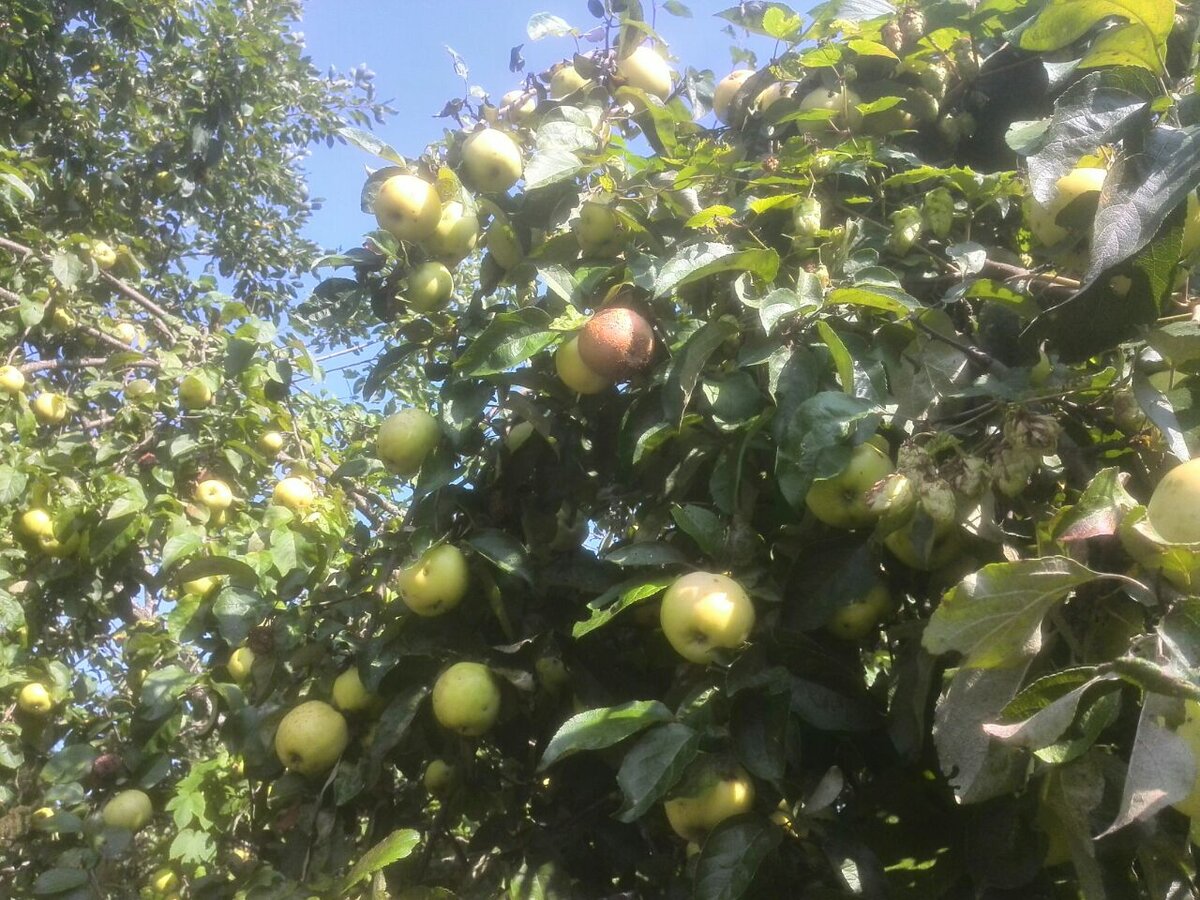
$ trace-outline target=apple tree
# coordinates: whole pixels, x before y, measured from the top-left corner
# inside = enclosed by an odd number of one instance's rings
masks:
[[[732,43],[729,70],[698,69],[670,54],[671,17],[693,14],[679,1],[589,0],[577,23],[534,13],[526,38],[562,44],[562,62],[533,73],[514,47],[511,85],[467,88],[441,108],[445,139],[427,147],[394,147],[365,70],[349,81],[319,81],[281,28],[293,5],[213,2],[88,11],[29,3],[0,35],[12,57],[1,150],[6,355],[0,483],[11,525],[0,559],[2,834],[0,877],[18,896],[720,898],[1195,898],[1200,779],[1200,422],[1195,415],[1200,336],[1190,273],[1200,254],[1200,16],[1167,0],[1043,0],[738,4],[716,16]],[[336,135],[360,147],[372,166],[360,197],[365,232],[322,254],[294,232],[310,209],[293,162],[307,143]],[[353,403],[319,390],[320,354],[348,351]],[[322,280],[301,293],[306,265]]]

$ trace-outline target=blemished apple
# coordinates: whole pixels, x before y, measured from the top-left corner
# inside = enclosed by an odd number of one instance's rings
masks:
[[[670,67],[660,54],[647,45],[639,45],[628,55],[618,60],[616,67],[617,74],[624,78],[629,86],[640,89],[665,101],[670,96],[672,89],[672,73]]]
[[[227,509],[232,505],[233,497],[231,489],[224,481],[217,479],[207,479],[197,484],[194,494],[196,500],[213,512]]]
[[[1065,241],[1071,234],[1070,229],[1057,223],[1057,216],[1077,198],[1090,193],[1098,194],[1102,189],[1107,173],[1106,169],[1095,167],[1078,167],[1056,180],[1053,197],[1044,205],[1031,197],[1026,207],[1029,228],[1034,237],[1044,246],[1052,247]]]
[[[806,506],[819,520],[837,528],[854,529],[873,525],[880,515],[872,508],[870,491],[875,484],[893,471],[892,461],[881,449],[867,441],[855,447],[846,468],[837,475],[813,482],[806,496]]]
[[[644,371],[651,364],[655,350],[655,338],[653,326],[640,312],[629,307],[614,305],[598,310],[578,333],[578,349],[580,357],[587,368],[601,376],[616,381],[627,380],[636,373]]]
[[[212,404],[214,397],[213,392],[206,379],[197,373],[193,372],[184,376],[179,385],[178,394],[181,408],[190,411],[206,408]]]
[[[126,829],[136,832],[149,823],[153,815],[153,806],[148,795],[139,790],[131,789],[120,792],[106,803],[102,811],[102,820],[106,826]]]
[[[689,792],[665,801],[664,808],[669,824],[678,835],[688,841],[702,842],[711,830],[727,818],[748,812],[752,809],[755,797],[755,790],[752,778],[740,765],[716,762],[702,757],[691,765],[683,780]]]
[[[35,397],[31,405],[34,415],[42,424],[51,425],[61,424],[67,417],[69,409],[66,399],[62,395],[52,392],[42,392]]]
[[[412,476],[419,471],[426,458],[438,443],[440,436],[440,430],[436,419],[424,410],[408,408],[389,416],[380,426],[376,442],[376,454],[390,471],[404,477]]]
[[[857,108],[860,98],[850,87],[843,87],[839,90],[820,87],[808,94],[800,101],[800,110],[829,110],[835,113],[832,119],[806,122],[800,121],[795,123],[798,131],[805,132],[823,132],[835,127],[844,127],[854,130],[860,123],[862,118]]]
[[[443,205],[438,224],[434,232],[424,243],[424,247],[431,257],[444,263],[448,266],[455,266],[464,259],[475,249],[480,237],[480,224],[477,216],[467,212],[463,204],[457,201],[450,201]]]
[[[676,579],[666,591],[660,609],[660,623],[667,640],[680,655],[693,663],[709,664],[723,651],[735,649],[746,642],[755,623],[755,612],[752,601],[738,582],[724,575],[706,572],[693,572]]]
[[[713,110],[718,120],[725,124],[729,124],[729,117],[733,101],[744,82],[756,73],[754,69],[740,69],[732,72],[720,81],[715,88],[713,98]]]
[[[258,441],[258,448],[265,454],[269,456],[275,456],[283,449],[285,442],[285,437],[281,432],[275,431],[269,431],[262,434]]]
[[[616,254],[624,247],[625,239],[620,218],[616,212],[608,205],[594,201],[587,201],[582,204],[578,218],[572,224],[572,229],[582,253],[586,256],[604,256]]]
[[[272,502],[277,505],[282,506],[295,512],[303,512],[313,505],[316,496],[313,484],[309,479],[298,476],[289,476],[282,479],[275,485],[272,495]]]
[[[230,675],[236,683],[242,684],[250,677],[256,656],[253,650],[247,646],[237,647],[231,654],[226,665]]]
[[[487,193],[505,192],[520,179],[522,171],[522,154],[519,146],[509,134],[494,128],[486,128],[470,135],[463,144],[462,156],[465,181],[476,190]]]
[[[867,593],[857,600],[839,606],[826,624],[826,629],[835,636],[848,640],[860,640],[868,636],[893,609],[891,594],[886,584],[880,583],[871,588]]]
[[[53,699],[45,686],[37,682],[32,682],[23,686],[18,695],[18,707],[23,711],[29,714],[40,717],[46,715],[54,707]]]
[[[346,721],[341,713],[323,701],[311,700],[300,704],[288,712],[279,723],[274,743],[277,756],[287,770],[306,776],[324,774],[335,764],[348,744],[349,734]]]
[[[12,365],[0,366],[0,391],[10,396],[15,396],[23,391],[26,383],[26,379],[20,369]]]
[[[411,565],[401,569],[397,581],[401,596],[406,606],[416,614],[425,617],[440,615],[458,606],[465,595],[469,585],[469,570],[465,555],[453,544],[442,544],[429,550]]]
[[[498,718],[501,704],[500,690],[487,666],[472,662],[459,662],[451,666],[440,675],[435,683],[432,694],[432,707],[436,719],[442,727],[465,736],[480,736],[489,730]]]
[[[1157,484],[1147,505],[1147,519],[1162,538],[1173,543],[1200,543],[1200,459],[1194,459],[1173,467]]]
[[[574,335],[568,340],[560,344],[554,358],[557,373],[561,381],[571,390],[580,394],[593,394],[601,392],[611,386],[612,381],[589,368],[583,361],[579,351],[579,335]]]
[[[555,69],[551,77],[550,86],[550,97],[556,100],[560,100],[569,96],[591,84],[590,80],[583,77],[572,63],[564,63]]]
[[[453,766],[442,759],[433,759],[427,765],[423,775],[423,784],[427,792],[433,797],[443,797],[449,794],[456,781],[456,771]]]
[[[332,697],[334,706],[338,709],[350,713],[357,712],[368,709],[375,701],[375,696],[366,689],[362,682],[357,667],[353,666],[343,672],[335,679],[332,689]]]
[[[426,313],[443,308],[453,292],[453,277],[446,265],[437,261],[428,261],[417,266],[408,275],[405,296],[413,309],[419,312]]]
[[[373,208],[379,225],[399,240],[408,241],[423,241],[435,233],[442,215],[442,204],[435,187],[422,179],[408,173],[389,177],[381,186],[375,200]]]

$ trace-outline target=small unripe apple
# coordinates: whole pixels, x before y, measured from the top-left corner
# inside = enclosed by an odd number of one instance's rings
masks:
[[[1070,234],[1070,230],[1057,222],[1058,215],[1075,200],[1084,194],[1101,192],[1108,171],[1095,167],[1077,167],[1056,181],[1052,198],[1044,205],[1031,197],[1026,207],[1029,227],[1035,238],[1044,246],[1053,246],[1063,242]]]
[[[181,590],[185,595],[194,595],[200,597],[206,597],[220,582],[220,577],[209,575],[183,582],[180,586]]]
[[[116,263],[117,255],[115,249],[105,241],[99,240],[91,242],[89,250],[89,254],[91,258],[101,270],[107,271]]]
[[[522,157],[520,148],[514,139],[506,133],[494,128],[486,128],[470,135],[464,143],[462,150],[463,167],[466,182],[477,190],[487,193],[505,192],[520,179],[522,171]]]
[[[26,379],[20,369],[12,365],[0,366],[0,391],[11,396],[21,393],[25,387]]]
[[[451,666],[438,677],[432,693],[432,705],[435,718],[444,728],[466,736],[479,736],[489,730],[499,716],[501,696],[499,688],[487,666],[472,662],[460,662]]]
[[[620,217],[610,206],[593,201],[586,201],[581,205],[579,217],[571,226],[581,251],[588,256],[612,255],[619,252],[624,245],[624,235]]]
[[[76,325],[76,319],[68,310],[60,306],[56,306],[51,314],[50,323],[51,329],[57,331],[67,331],[73,329]]]
[[[384,420],[379,429],[376,445],[377,456],[389,470],[405,478],[418,472],[426,458],[436,445],[440,437],[440,430],[436,419],[424,410],[409,408],[396,413]]]
[[[52,518],[46,510],[38,508],[33,508],[22,513],[17,522],[18,530],[26,536],[34,539],[54,536],[54,527]]]
[[[513,228],[506,222],[496,219],[490,223],[485,233],[485,244],[490,254],[500,268],[506,271],[513,269],[521,263],[524,258],[524,250]]]
[[[480,237],[480,225],[477,216],[467,213],[463,204],[457,201],[450,201],[443,206],[438,225],[434,232],[424,243],[425,248],[432,257],[450,266],[456,265],[464,259],[475,249]]]
[[[375,696],[368,691],[363,684],[357,668],[353,666],[343,672],[335,679],[332,689],[332,695],[334,706],[345,712],[358,712],[369,708],[375,701]]]
[[[665,101],[672,91],[672,73],[670,67],[660,54],[647,45],[639,45],[628,55],[618,60],[616,68],[617,73],[632,87],[640,89]]]
[[[296,512],[302,512],[312,506],[316,495],[312,482],[306,478],[295,476],[289,476],[280,480],[276,485],[272,494],[272,502]]]
[[[433,235],[437,228],[442,214],[441,200],[434,186],[414,175],[402,174],[387,179],[380,188],[374,203],[374,211],[379,225],[399,240],[412,241],[422,241]]]
[[[747,812],[752,808],[755,796],[753,779],[740,765],[721,766],[702,759],[694,762],[685,776],[685,780],[692,792],[666,801],[664,807],[669,824],[678,835],[688,841],[702,842],[709,832],[727,818]]]
[[[136,832],[149,823],[153,815],[153,807],[148,795],[139,790],[133,789],[120,792],[105,804],[102,811],[102,820],[106,826],[126,829]]]
[[[155,390],[154,384],[148,380],[143,378],[131,380],[124,388],[125,397],[131,401],[137,402],[154,394]]]
[[[275,738],[275,749],[280,762],[290,771],[309,776],[326,773],[334,764],[348,745],[349,735],[345,717],[324,701],[314,700],[302,703],[288,712],[280,722]]]
[[[858,600],[839,606],[826,625],[827,630],[835,636],[848,640],[859,640],[869,635],[879,623],[892,609],[891,595],[886,585],[881,583],[874,586]]]
[[[466,594],[469,584],[469,570],[465,555],[453,544],[443,544],[429,550],[411,565],[401,570],[397,581],[401,596],[406,606],[419,616],[429,617],[440,615],[456,607]]]
[[[920,516],[915,516],[908,524],[888,534],[883,543],[895,557],[911,568],[922,571],[931,571],[938,569],[952,561],[961,551],[962,540],[960,531],[955,527],[932,528],[928,541],[918,538],[915,525]],[[932,527],[932,523],[925,518],[926,523]]]
[[[1157,484],[1147,505],[1147,517],[1153,527],[1164,540],[1174,543],[1200,543],[1200,459],[1194,459],[1172,468]]]
[[[663,631],[672,647],[687,660],[700,664],[707,664],[713,661],[721,651],[737,648],[747,641],[755,621],[755,611],[750,598],[737,582],[724,575],[706,572],[694,572],[676,579],[666,591],[660,610],[660,620]]]
[[[850,529],[865,527],[875,523],[880,515],[872,508],[870,492],[873,486],[893,471],[893,465],[886,453],[872,443],[866,442],[855,447],[845,469],[837,475],[813,482],[806,496],[806,505],[819,520],[835,527]]]
[[[555,365],[558,376],[569,389],[579,394],[596,394],[611,386],[611,381],[588,367],[581,358],[578,346],[580,336],[576,335],[559,345],[555,355]]]
[[[755,102],[760,112],[765,113],[780,100],[788,96],[790,91],[790,84],[783,82],[773,82],[761,91],[758,95]]]
[[[550,95],[552,99],[560,100],[591,84],[590,80],[583,77],[572,64],[564,63],[557,68],[552,75],[550,85]]]
[[[52,425],[60,424],[66,419],[69,409],[66,399],[61,395],[51,392],[42,392],[35,397],[31,405],[36,418],[43,424]]]
[[[113,336],[122,343],[130,346],[134,346],[140,341],[141,335],[139,329],[132,323],[123,321],[116,324],[113,330]]]
[[[228,672],[235,682],[239,684],[243,683],[250,677],[256,656],[253,650],[247,646],[237,648],[232,652],[226,665]]]
[[[205,378],[193,371],[184,376],[179,385],[178,393],[180,405],[182,409],[191,411],[205,408],[212,404],[214,395]]]
[[[53,700],[45,686],[37,682],[32,682],[23,686],[18,695],[18,705],[21,710],[32,715],[40,717],[46,715],[53,707]]]
[[[854,130],[860,123],[862,118],[856,107],[860,100],[859,96],[851,89],[843,86],[840,90],[832,90],[824,87],[816,89],[804,97],[800,104],[800,110],[814,110],[821,109],[834,111],[835,115],[829,120],[805,122],[801,121],[796,123],[797,129],[802,132],[823,132],[835,127],[844,127]]]
[[[507,120],[516,124],[524,123],[532,117],[537,108],[537,96],[536,92],[515,89],[506,93],[502,96],[500,106],[501,112]]]
[[[453,292],[453,278],[448,268],[442,262],[428,261],[417,266],[408,274],[405,296],[412,308],[419,312],[427,313],[444,307]]]
[[[180,880],[176,872],[169,867],[160,867],[150,877],[149,887],[154,892],[160,895],[166,895],[175,891],[179,886]]]
[[[729,125],[729,116],[734,98],[746,80],[755,74],[755,69],[740,69],[734,71],[721,80],[716,86],[713,97],[713,110],[718,120]]]
[[[195,499],[211,511],[215,512],[227,509],[232,505],[233,499],[232,491],[226,483],[218,479],[206,479],[197,485],[194,493]]]
[[[440,759],[434,759],[429,762],[423,774],[423,785],[430,795],[436,797],[443,797],[449,794],[455,783],[457,774],[455,768],[444,760]]]
[[[277,431],[268,431],[261,435],[258,442],[259,449],[265,454],[271,456],[275,456],[282,450],[285,443],[285,439],[283,434]]]

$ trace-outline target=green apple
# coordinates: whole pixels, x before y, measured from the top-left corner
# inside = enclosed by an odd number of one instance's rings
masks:
[[[750,811],[755,798],[755,790],[752,778],[741,766],[721,763],[702,757],[691,764],[682,781],[687,793],[665,801],[664,808],[669,824],[678,835],[686,840],[700,843],[714,827],[726,819]]]
[[[1164,540],[1173,543],[1200,543],[1200,459],[1194,459],[1172,468],[1157,484],[1147,505],[1147,517],[1153,527]]]
[[[1057,217],[1068,206],[1080,196],[1091,193],[1099,193],[1103,186],[1107,173],[1106,169],[1094,167],[1077,167],[1056,181],[1053,194],[1049,202],[1043,204],[1030,197],[1026,208],[1029,228],[1036,239],[1044,246],[1052,246],[1062,243],[1071,233],[1068,228],[1058,224]]]
[[[226,665],[228,672],[236,683],[241,684],[250,678],[256,655],[250,647],[243,646],[237,648],[231,653]]]
[[[522,157],[519,145],[509,134],[494,128],[486,128],[470,135],[463,144],[462,151],[463,168],[466,182],[477,190],[487,193],[505,192],[520,179],[522,171]]]
[[[332,689],[333,705],[344,712],[352,713],[367,709],[373,705],[376,699],[374,695],[367,690],[361,680],[357,667],[351,667],[343,672],[335,679]]]
[[[550,95],[552,99],[561,100],[590,85],[591,81],[583,77],[572,64],[564,62],[555,69],[551,77],[550,86]]]
[[[790,84],[783,82],[773,82],[761,91],[757,96],[755,103],[759,111],[765,113],[780,100],[790,95]]]
[[[0,391],[11,396],[21,393],[25,387],[26,379],[20,369],[12,365],[0,366]]]
[[[535,664],[535,669],[538,679],[545,689],[552,693],[558,693],[569,685],[571,681],[571,676],[563,660],[557,656],[546,655],[538,658]]]
[[[349,735],[345,717],[324,701],[313,700],[302,703],[291,710],[283,717],[277,730],[274,743],[277,756],[287,770],[303,775],[311,776],[325,773],[334,765],[348,744]]]
[[[611,386],[612,382],[587,366],[580,356],[578,345],[579,337],[575,335],[568,340],[560,344],[555,356],[555,363],[557,374],[564,384],[573,391],[580,394],[593,394],[601,392]]]
[[[850,529],[865,527],[875,523],[880,514],[871,508],[871,491],[874,485],[893,471],[893,465],[886,453],[868,441],[854,448],[848,464],[839,475],[814,481],[806,497],[806,506],[820,520],[834,527]]]
[[[446,669],[436,680],[432,694],[432,706],[435,717],[442,727],[465,736],[480,736],[490,729],[499,716],[501,696],[499,688],[487,666],[472,662],[459,662]]]
[[[621,220],[617,213],[608,205],[594,201],[585,201],[581,206],[579,216],[572,224],[572,229],[582,253],[587,256],[605,256],[617,254],[624,247],[624,235]]]
[[[190,411],[206,408],[212,404],[214,396],[206,378],[197,372],[191,372],[184,376],[180,383],[178,391],[179,402],[182,409]]]
[[[376,454],[390,471],[405,477],[414,476],[440,439],[440,430],[436,419],[424,410],[409,408],[400,411],[387,418],[380,426],[376,443]]]
[[[430,795],[436,797],[443,797],[449,794],[453,788],[457,779],[457,773],[454,767],[443,759],[434,759],[429,762],[425,769],[423,776],[423,785]]]
[[[53,707],[54,703],[50,694],[43,684],[36,682],[32,682],[23,686],[19,693],[17,702],[20,709],[25,712],[40,717],[46,715]]]
[[[718,120],[723,123],[729,124],[729,117],[733,101],[745,81],[755,74],[755,69],[740,69],[732,72],[724,78],[716,85],[713,97],[713,110]]]
[[[407,288],[405,295],[411,307],[418,312],[426,313],[443,308],[453,292],[453,278],[450,271],[442,262],[429,261],[419,265],[409,272],[407,279]]]
[[[810,92],[801,100],[800,107],[802,111],[822,109],[834,111],[833,119],[807,122],[796,122],[797,129],[802,132],[823,132],[835,127],[844,127],[854,130],[861,121],[861,116],[856,107],[860,100],[859,96],[851,89],[843,86],[839,91],[822,87]]]
[[[63,396],[53,392],[42,392],[35,397],[31,405],[36,418],[43,424],[52,425],[60,424],[66,419],[68,412],[68,405],[66,400]]]
[[[101,270],[107,271],[116,263],[117,255],[115,249],[105,241],[97,240],[91,242],[89,249],[89,254],[91,258]]]
[[[272,495],[272,502],[298,513],[303,512],[313,505],[316,496],[313,484],[309,479],[297,476],[289,476],[282,479],[275,485]]]
[[[1187,260],[1200,248],[1200,196],[1195,192],[1188,194],[1185,216],[1185,222],[1180,254],[1180,259]]]
[[[466,212],[464,205],[457,201],[450,201],[443,206],[438,225],[433,234],[423,244],[430,256],[450,266],[456,265],[464,259],[475,249],[480,237],[480,224],[477,216]]]
[[[1184,702],[1185,710],[1185,721],[1175,730],[1177,734],[1186,741],[1196,763],[1196,777],[1191,791],[1187,797],[1173,804],[1173,807],[1192,819],[1200,818],[1200,702],[1187,698]]]
[[[531,437],[536,433],[536,429],[532,423],[528,421],[521,421],[511,426],[506,435],[504,441],[507,448],[510,452],[516,452]]]
[[[860,640],[871,634],[883,618],[889,614],[893,608],[891,594],[886,585],[881,583],[871,588],[864,596],[852,602],[839,606],[825,626],[832,635],[848,640]]]
[[[629,54],[617,61],[616,72],[632,87],[640,89],[665,101],[672,91],[672,71],[661,55],[648,46],[640,45]]]
[[[73,329],[76,325],[76,319],[68,310],[60,306],[56,306],[51,314],[50,325],[51,329],[55,331],[67,331]]]
[[[153,807],[149,796],[140,790],[132,789],[120,792],[106,803],[102,811],[102,820],[106,826],[126,829],[136,832],[149,823],[153,815]]]
[[[734,580],[724,575],[706,572],[694,572],[677,578],[666,591],[660,609],[660,623],[669,643],[682,656],[693,663],[706,664],[712,662],[721,651],[737,648],[747,641],[755,621],[755,612],[752,602],[742,587]]]
[[[410,241],[422,241],[432,236],[438,227],[442,212],[441,200],[433,185],[413,175],[403,174],[389,177],[380,188],[374,203],[374,211],[379,225],[399,240]]]
[[[520,89],[515,89],[505,93],[501,98],[500,109],[504,117],[509,121],[515,124],[522,124],[529,120],[537,110],[537,95],[535,91],[528,91]]]
[[[33,508],[22,513],[16,523],[18,531],[29,538],[38,539],[54,537],[54,526],[52,518],[46,510],[39,508]]]
[[[182,583],[180,587],[183,595],[192,595],[200,597],[206,597],[219,583],[220,577],[210,575],[190,580]]]
[[[197,484],[194,494],[196,500],[213,512],[217,512],[227,509],[232,505],[233,499],[232,491],[226,483],[218,479],[207,479]]]
[[[961,550],[962,540],[960,531],[954,525],[937,527],[926,517],[917,515],[913,517],[906,525],[888,534],[883,541],[887,549],[903,563],[911,568],[923,571],[932,571],[950,563]],[[923,521],[928,531],[927,539],[919,539],[916,532],[917,521]]]
[[[429,550],[414,563],[402,569],[397,580],[401,596],[408,608],[418,615],[428,617],[440,615],[458,606],[465,595],[469,585],[469,571],[466,559],[462,551],[452,544],[442,544]]]
[[[485,244],[490,254],[501,269],[508,271],[518,266],[524,258],[524,250],[513,228],[508,223],[497,218],[490,223],[485,233]]]
[[[161,867],[151,874],[149,885],[150,890],[159,895],[169,895],[179,887],[180,881],[179,877],[175,871],[169,867]]]
[[[136,402],[153,395],[155,391],[155,387],[153,383],[146,379],[142,378],[131,380],[124,388],[125,397],[129,400]]]
[[[140,331],[133,323],[127,322],[119,322],[114,327],[112,332],[114,337],[125,345],[132,346],[136,345],[139,341],[141,337]]]
[[[285,442],[284,436],[281,432],[275,431],[269,431],[262,434],[258,441],[258,448],[265,454],[272,457],[276,455],[283,449]]]

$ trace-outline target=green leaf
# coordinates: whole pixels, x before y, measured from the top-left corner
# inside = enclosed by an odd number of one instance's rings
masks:
[[[89,771],[99,752],[91,744],[71,744],[54,753],[41,769],[40,776],[43,780],[52,784],[62,784],[81,780]]]
[[[197,552],[203,544],[203,530],[198,528],[189,528],[175,534],[166,541],[163,550],[161,564],[164,569],[168,569],[181,559]]]
[[[728,245],[716,243],[699,243],[683,248],[659,270],[654,286],[654,297],[662,297],[688,284],[719,273],[733,271],[747,271],[767,282],[773,281],[778,271],[779,257],[775,250],[765,249],[738,250]]]
[[[1099,577],[1097,573],[1067,557],[1042,558],[991,564],[968,576],[946,594],[931,618],[923,634],[922,646],[934,655],[955,651],[965,655],[962,665],[967,668],[1003,668],[1021,665],[1041,647],[1041,622],[1050,609],[1065,600],[1072,590]]]
[[[854,362],[845,345],[831,326],[826,321],[822,320],[816,323],[818,333],[833,359],[840,383],[844,392],[853,395],[855,391]]]
[[[831,305],[852,305],[882,310],[900,316],[904,316],[921,308],[920,302],[901,290],[877,286],[870,287],[851,287],[834,289],[828,296],[827,303]]]
[[[408,857],[420,843],[420,833],[413,829],[397,829],[377,843],[361,856],[341,882],[338,889],[340,894],[345,894],[353,887],[389,865]]]
[[[676,576],[670,575],[647,580],[641,578],[624,581],[608,590],[587,605],[592,611],[590,617],[586,620],[575,623],[572,629],[572,637],[577,639],[605,625],[619,613],[630,607],[655,596],[666,588],[675,580]]]
[[[1102,470],[1094,476],[1074,506],[1068,508],[1060,519],[1055,523],[1054,535],[1057,540],[1068,542],[1116,534],[1121,520],[1126,512],[1139,504],[1124,488],[1129,477],[1113,466]]]
[[[549,329],[552,320],[548,313],[535,306],[498,314],[454,363],[454,368],[465,376],[483,376],[507,371],[558,340],[560,336]]]
[[[688,556],[673,545],[655,541],[647,541],[628,544],[614,548],[604,554],[603,559],[623,567],[682,565],[688,562]]]
[[[824,391],[814,395],[798,405],[786,423],[777,453],[776,470],[780,487],[789,503],[796,509],[804,509],[804,500],[813,480],[837,475],[846,467],[853,447],[874,433],[878,420],[877,408],[869,401],[836,391]]]
[[[538,765],[539,771],[568,756],[584,751],[604,749],[617,743],[658,723],[671,721],[673,716],[670,710],[658,700],[635,701],[612,707],[588,710],[572,717],[560,727],[547,746]]]
[[[255,587],[258,583],[258,574],[253,568],[241,560],[222,556],[211,556],[194,559],[179,568],[173,578],[178,582],[186,582],[209,576],[227,576],[232,583],[245,587]]]
[[[720,556],[724,548],[725,527],[720,518],[711,511],[699,506],[690,504],[682,506],[673,506],[671,510],[672,517],[680,529],[689,535],[706,555],[714,558]]]
[[[723,317],[706,324],[693,334],[672,361],[663,396],[664,413],[669,423],[677,427],[681,422],[691,396],[710,356],[727,340],[737,334],[738,328],[736,321],[729,317]]]
[[[216,846],[211,834],[197,829],[181,829],[175,836],[170,845],[169,854],[172,859],[177,859],[191,865],[198,865],[212,861],[216,855]]]
[[[89,877],[87,871],[77,868],[52,868],[40,874],[34,883],[33,892],[38,895],[47,895],[63,893],[67,891],[82,887],[87,883]]]
[[[1092,51],[1097,53],[1099,61],[1084,57],[1084,65],[1142,65],[1156,72],[1160,72],[1162,55],[1157,48],[1163,48],[1174,24],[1174,0],[1050,0],[1020,37],[1020,45],[1023,49],[1039,52],[1055,51],[1070,45],[1110,16],[1126,20],[1130,25],[1113,30],[1119,32],[1111,42],[1096,41]],[[1121,53],[1123,46],[1135,51],[1130,53]]]
[[[544,12],[532,15],[526,27],[527,35],[531,41],[537,41],[549,37],[555,37],[559,38],[572,36],[575,32],[572,26],[559,16]]]
[[[654,727],[645,733],[626,753],[617,775],[617,780],[624,797],[624,804],[615,817],[622,822],[633,822],[644,814],[671,789],[697,754],[700,743],[700,734],[686,725],[672,722]]]
[[[394,163],[398,166],[407,166],[407,162],[404,157],[375,134],[350,126],[343,126],[336,131],[339,136],[360,149]]]
[[[14,504],[24,496],[28,480],[27,476],[22,472],[9,466],[0,466],[0,503],[7,504]]]
[[[526,565],[527,552],[523,544],[510,534],[496,529],[485,529],[471,534],[467,539],[466,543],[503,571],[517,576],[531,583],[531,576]]]
[[[572,152],[558,148],[549,148],[536,152],[526,163],[524,171],[525,187],[527,191],[533,191],[563,181],[571,179],[584,167],[582,160]]]
[[[225,586],[219,592],[213,604],[213,614],[217,621],[219,631],[223,639],[232,646],[237,646],[245,640],[251,628],[255,625],[266,615],[270,608],[270,603],[257,593],[234,586]]]
[[[721,823],[706,840],[697,861],[693,894],[694,900],[736,900],[744,895],[749,888],[761,863],[782,842],[783,830],[767,820],[757,817],[739,816]]]
[[[146,677],[141,688],[139,710],[149,719],[159,719],[168,714],[174,707],[177,700],[190,685],[195,682],[196,677],[177,665],[169,665],[150,672]]]

